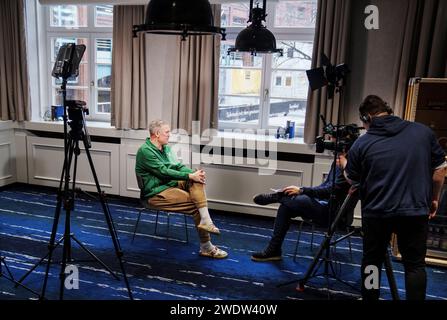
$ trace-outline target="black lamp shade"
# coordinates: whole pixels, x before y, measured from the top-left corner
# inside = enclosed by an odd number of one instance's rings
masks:
[[[263,53],[278,53],[282,56],[284,50],[276,48],[276,40],[272,32],[271,32],[263,25],[262,21],[265,21],[266,14],[265,11],[265,1],[264,4],[264,8],[252,8],[253,4],[251,1],[250,6],[250,20],[249,18],[250,25],[239,33],[235,42],[235,47],[229,49],[227,53],[236,52],[251,52],[252,54]]]
[[[237,37],[235,43],[235,51],[245,51],[259,53],[270,53],[277,52],[276,45],[276,40],[272,32],[271,32],[265,27],[258,28],[253,25],[251,25],[240,32]]]
[[[213,17],[211,7],[209,1],[205,0],[151,0],[148,5],[146,15],[145,24],[149,25],[160,24],[169,24],[202,26],[209,27],[213,26]]]
[[[166,34],[182,35],[183,39],[189,35],[221,34],[223,39],[225,39],[225,29],[219,27],[215,27],[211,6],[208,0],[151,0],[147,7],[145,20],[145,24],[141,25],[135,25],[133,29],[134,35],[138,32],[143,31],[147,33]]]

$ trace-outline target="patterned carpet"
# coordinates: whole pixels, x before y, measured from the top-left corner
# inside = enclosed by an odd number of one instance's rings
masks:
[[[358,299],[359,292],[329,278],[329,290],[325,277],[313,278],[304,292],[295,291],[295,284],[277,288],[278,284],[300,278],[305,273],[322,238],[322,233],[316,233],[314,251],[310,250],[310,233],[307,229],[301,236],[300,247],[296,262],[293,257],[297,236],[297,225],[293,224],[283,246],[284,258],[281,262],[255,263],[250,260],[251,253],[262,249],[270,237],[273,219],[226,213],[212,213],[215,222],[221,231],[221,235],[213,238],[213,242],[229,252],[229,259],[215,260],[198,256],[198,237],[193,226],[192,218],[188,217],[189,243],[184,243],[185,235],[183,215],[171,214],[170,231],[171,240],[166,241],[166,214],[161,213],[158,226],[158,235],[154,235],[155,215],[152,211],[143,214],[135,241],[131,242],[139,205],[134,199],[113,199],[108,201],[124,255],[127,276],[135,299],[150,300],[265,300],[306,300],[327,299],[329,292],[332,299]],[[21,277],[46,253],[52,226],[56,202],[55,189],[16,184],[0,189],[0,252],[6,259],[7,264],[16,279]],[[111,268],[119,273],[120,269],[100,203],[82,195],[77,200],[71,220],[72,230],[75,236]],[[79,262],[79,290],[65,290],[65,299],[128,299],[124,281],[115,280],[100,264],[92,262]],[[359,289],[359,264],[361,256],[361,238],[352,237],[352,261],[350,257],[346,241],[339,244],[334,255],[340,262],[335,264],[337,276]],[[447,275],[445,269],[428,267],[427,299],[447,300]],[[0,299],[35,299],[34,295],[22,288],[16,288],[5,279],[0,278]],[[50,270],[47,292],[47,299],[58,299],[60,266],[56,263]],[[44,276],[44,266],[39,266],[23,283],[40,293]],[[403,273],[401,263],[392,262],[400,295],[404,297]],[[88,257],[78,245],[72,244],[73,257],[77,260],[84,260]],[[383,277],[381,298],[391,300],[387,278]],[[57,238],[62,237],[65,214],[61,214]],[[59,247],[55,252],[55,259],[60,260],[62,251]]]

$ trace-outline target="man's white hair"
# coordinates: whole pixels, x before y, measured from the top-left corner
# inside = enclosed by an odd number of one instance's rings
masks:
[[[161,127],[165,125],[169,125],[168,123],[162,120],[154,120],[150,123],[149,127],[149,131],[151,135],[155,135],[161,128]]]

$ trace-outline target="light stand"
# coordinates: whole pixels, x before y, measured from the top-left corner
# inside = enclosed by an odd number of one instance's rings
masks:
[[[78,240],[71,231],[70,215],[74,208],[74,202],[76,187],[77,161],[80,154],[79,140],[82,140],[93,177],[115,250],[130,299],[133,299],[122,258],[123,254],[109,208],[105,199],[105,195],[101,190],[89,149],[91,148],[90,141],[86,128],[84,114],[89,112],[83,101],[66,100],[66,89],[68,78],[79,75],[79,65],[86,46],[72,44],[61,46],[52,74],[57,78],[62,77],[62,83],[61,87],[64,110],[64,162],[57,197],[57,202],[50,240],[48,247],[49,252],[17,282],[21,284],[28,275],[47,258],[45,275],[40,298],[44,300],[48,279],[50,266],[54,250],[62,243],[63,249],[61,265],[59,299],[63,300],[67,261],[72,263],[71,240],[75,242],[92,258],[108,271],[116,280],[120,279],[113,271]],[[62,206],[65,212],[65,224],[64,235],[56,241],[57,230]],[[72,187],[70,190],[70,172],[73,167]],[[68,133],[67,125],[69,120],[71,129]]]

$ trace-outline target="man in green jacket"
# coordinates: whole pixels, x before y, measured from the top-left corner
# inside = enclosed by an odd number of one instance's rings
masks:
[[[142,178],[144,185],[142,192],[143,197],[147,200],[150,206],[161,210],[179,212],[185,213],[193,215],[200,239],[200,248],[199,255],[214,258],[225,258],[228,254],[211,243],[210,238],[210,233],[216,234],[220,234],[219,230],[213,223],[209,213],[204,187],[206,176],[203,170],[194,171],[180,163],[176,161],[170,147],[167,145],[170,137],[170,128],[168,124],[161,120],[156,120],[151,122],[149,129],[150,136],[146,141],[139,149],[136,156],[136,174]]]

